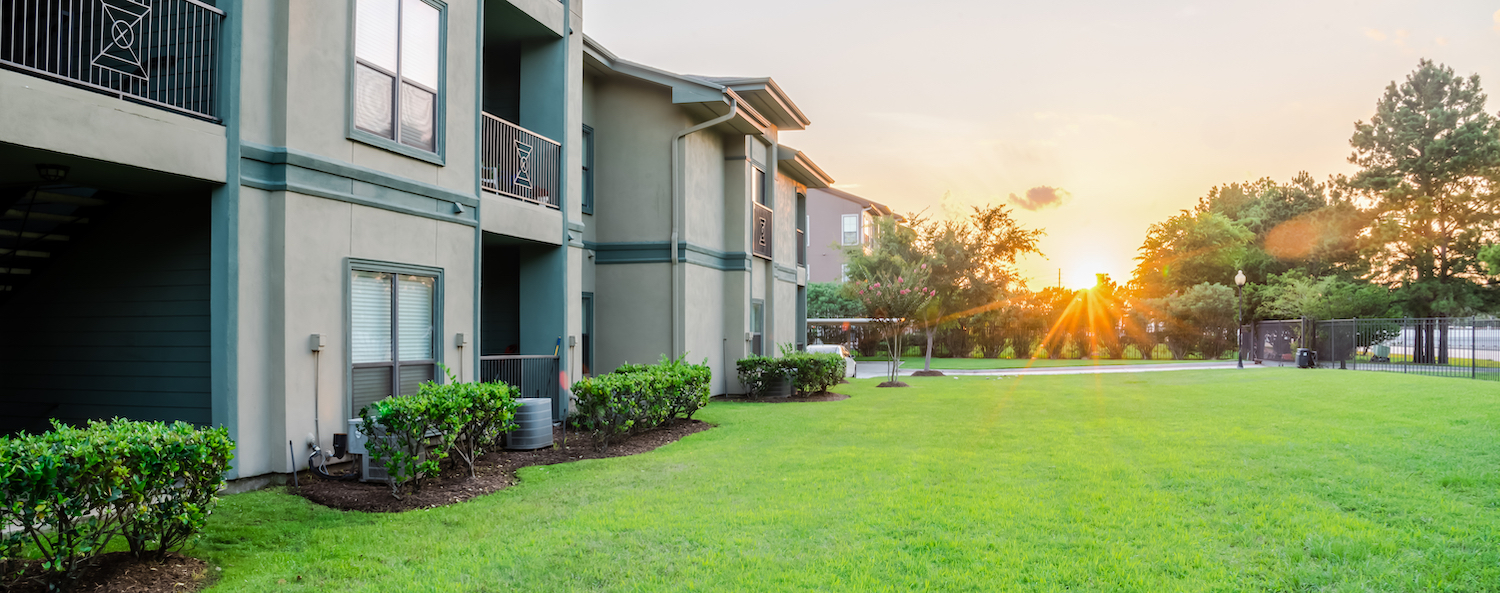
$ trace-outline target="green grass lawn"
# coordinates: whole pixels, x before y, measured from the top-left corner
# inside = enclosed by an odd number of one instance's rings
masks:
[[[1500,392],[1489,382],[1356,372],[1260,369],[1107,375],[909,379],[911,389],[876,389],[871,379],[841,387],[852,399],[832,403],[776,404],[714,403],[699,416],[720,426],[645,455],[524,469],[516,487],[457,506],[387,516],[331,511],[274,490],[227,497],[194,552],[224,569],[218,591],[1173,591],[1493,591],[1500,587]]]
[[[975,370],[1029,368],[1040,368],[1156,364],[1213,363],[1234,362],[1234,359],[1222,360],[1106,359],[997,359],[975,358],[933,358],[931,368],[941,370]],[[902,358],[904,363],[901,368],[905,370],[922,369],[924,365],[924,356],[908,356]],[[887,357],[856,357],[857,361],[885,362]]]

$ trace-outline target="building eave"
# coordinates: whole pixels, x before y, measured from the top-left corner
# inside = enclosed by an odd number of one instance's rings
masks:
[[[805,153],[785,145],[779,145],[778,150],[778,160],[782,171],[792,178],[810,188],[828,188],[835,182],[832,178],[812,161]]]

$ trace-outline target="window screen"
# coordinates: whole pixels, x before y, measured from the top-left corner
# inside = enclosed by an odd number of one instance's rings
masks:
[[[842,216],[842,245],[854,245],[859,243],[859,224],[858,215],[852,214],[846,214]]]

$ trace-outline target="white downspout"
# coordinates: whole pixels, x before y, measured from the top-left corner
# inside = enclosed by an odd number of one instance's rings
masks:
[[[682,333],[682,313],[684,306],[682,292],[683,283],[678,265],[680,257],[679,247],[680,225],[679,208],[685,188],[685,167],[678,168],[679,143],[688,135],[728,121],[737,116],[737,96],[726,91],[724,94],[730,98],[730,110],[725,115],[676,132],[671,144],[670,188],[671,200],[670,267],[672,282],[670,303],[671,307],[672,350],[671,357],[675,359],[683,354]],[[679,189],[679,185],[683,185],[684,189]]]

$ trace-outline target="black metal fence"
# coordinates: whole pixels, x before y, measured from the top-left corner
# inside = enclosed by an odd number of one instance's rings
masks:
[[[0,66],[62,81],[117,96],[216,121],[216,98],[219,32],[224,12],[199,0],[0,0]]]
[[[565,418],[566,408],[559,388],[560,370],[558,357],[549,355],[496,355],[480,357],[480,367],[479,380],[483,382],[494,382],[499,381],[517,387],[522,398],[547,398],[553,401],[554,420]]]
[[[1469,317],[1421,318],[1264,321],[1245,326],[1242,335],[1247,358],[1268,365],[1297,365],[1297,349],[1306,348],[1315,351],[1317,367],[1500,380],[1500,320]]]

